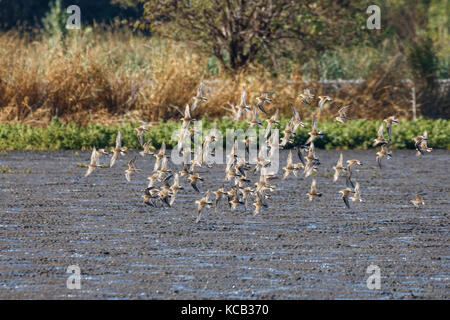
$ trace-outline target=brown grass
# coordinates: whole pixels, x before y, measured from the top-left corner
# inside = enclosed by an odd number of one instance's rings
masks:
[[[275,91],[274,102],[268,109],[290,113],[290,104],[295,103],[305,117],[312,112],[295,98],[304,87],[313,87],[317,94],[327,94],[334,97],[335,101],[326,112],[331,117],[341,105],[352,104],[351,117],[378,118],[394,114],[403,117],[410,117],[409,88],[395,77],[395,61],[388,61],[385,65],[379,66],[365,84],[345,86],[333,94],[325,86],[315,83],[303,84],[301,75],[293,74],[272,78],[261,65],[232,76],[221,71],[216,76],[209,76],[206,72],[207,58],[196,53],[189,45],[131,35],[123,32],[101,32],[95,29],[85,29],[82,34],[68,38],[63,42],[37,38],[29,40],[14,32],[0,34],[0,122],[17,121],[39,125],[46,125],[54,115],[65,121],[75,121],[83,125],[91,121],[102,123],[122,121],[126,115],[133,119],[143,119],[150,121],[180,117],[170,105],[183,106],[191,101],[200,82],[206,80],[209,100],[197,109],[199,114],[207,114],[212,117],[220,116],[226,113],[221,107],[226,105],[227,101],[234,103],[239,101],[241,88],[246,87],[249,102],[255,103],[255,97],[265,91]]]

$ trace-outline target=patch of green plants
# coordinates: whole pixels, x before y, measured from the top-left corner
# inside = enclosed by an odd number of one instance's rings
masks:
[[[7,150],[90,150],[92,147],[110,149],[114,147],[118,129],[122,134],[122,146],[131,149],[142,149],[137,138],[135,128],[141,124],[134,122],[123,123],[119,125],[104,125],[93,123],[86,126],[80,126],[75,123],[64,124],[57,118],[53,118],[50,124],[45,127],[34,127],[20,122],[0,124],[0,152]],[[382,120],[361,120],[352,120],[342,124],[331,120],[319,121],[318,128],[324,132],[324,138],[316,139],[315,144],[316,148],[333,149],[365,149],[372,148],[373,141],[377,136],[377,132]],[[412,138],[422,134],[426,129],[429,137],[428,145],[435,149],[450,149],[450,120],[440,119],[435,120],[420,118],[416,121],[408,120],[401,120],[399,124],[394,124],[392,131],[391,149],[414,149]],[[164,141],[169,149],[177,144],[175,131],[180,128],[180,121],[160,121],[159,125],[151,126],[144,134],[144,141],[150,141],[154,148],[159,148]],[[244,131],[250,126],[246,121],[234,121],[226,117],[215,120],[205,118],[201,119],[203,134],[207,133],[215,121],[225,140],[227,129],[240,129]],[[311,120],[306,118],[304,128],[300,127],[296,133],[293,144],[288,144],[287,147],[305,143],[308,137],[308,133],[311,129]],[[280,139],[283,135],[282,131],[289,119],[283,116],[280,120]],[[265,125],[257,130],[263,130]]]
[[[7,165],[2,165],[0,168],[0,174],[31,174],[32,172],[32,170],[28,168],[26,169],[20,170],[16,170],[11,168]]]

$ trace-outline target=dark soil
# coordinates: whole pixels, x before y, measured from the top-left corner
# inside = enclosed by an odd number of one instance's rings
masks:
[[[213,208],[205,210],[201,222],[195,225],[196,207],[194,203],[209,187],[212,191],[223,185],[223,165],[197,169],[206,180],[198,183],[201,194],[194,191],[184,179],[180,179],[186,189],[180,191],[173,207],[152,208],[144,204],[141,197],[154,163],[153,157],[137,158],[136,167],[144,170],[134,175],[129,183],[125,180],[124,171],[130,156],[120,157],[113,168],[98,168],[87,178],[82,178],[87,168],[76,167],[77,162],[89,163],[90,152],[61,151],[55,152],[3,152],[0,156],[0,165],[7,165],[18,173],[0,174],[0,299],[112,299],[433,299],[450,299],[449,196],[450,151],[436,150],[423,157],[416,157],[414,150],[393,150],[393,159],[383,161],[383,170],[376,168],[375,150],[359,151],[343,151],[345,159],[360,159],[365,165],[355,168],[352,178],[360,183],[363,202],[350,202],[351,209],[346,209],[338,191],[346,187],[344,177],[333,183],[331,167],[337,162],[339,151],[317,150],[322,164],[316,178],[318,191],[324,195],[310,203],[305,193],[310,189],[311,179],[291,176],[286,180],[271,180],[277,187],[260,215],[252,216],[253,206],[246,211],[241,207],[232,213],[223,201],[217,214]],[[69,290],[66,286],[68,265],[78,265],[81,270],[81,290]],[[368,265],[378,265],[381,271],[381,290],[369,290],[366,285]],[[422,192],[426,205],[417,209],[409,202]],[[285,163],[287,152],[283,151],[281,164]]]

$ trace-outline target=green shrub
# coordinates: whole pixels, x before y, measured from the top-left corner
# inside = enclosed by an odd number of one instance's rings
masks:
[[[103,125],[92,123],[83,127],[73,123],[64,124],[54,117],[48,126],[40,128],[35,127],[18,122],[14,123],[0,124],[0,150],[48,150],[69,149],[76,150],[91,149],[94,145],[98,148],[110,148],[114,146],[117,133],[120,128],[122,135],[123,146],[130,149],[141,149],[134,129],[139,123],[130,122],[117,125]],[[319,129],[325,133],[324,137],[315,141],[315,147],[329,149],[367,149],[372,147],[373,141],[376,137],[381,120],[366,120],[362,119],[349,121],[342,124],[335,121],[327,120],[319,121]],[[399,124],[394,124],[391,139],[393,149],[415,148],[412,138],[421,134],[426,130],[429,136],[429,146],[438,149],[450,149],[450,120],[439,119],[435,120],[419,118],[417,121],[401,120]],[[169,148],[175,146],[177,141],[171,140],[172,133],[180,127],[180,122],[170,121],[166,122],[160,121],[159,125],[151,127],[144,135],[144,141],[151,140],[153,146],[159,148],[163,140]],[[229,118],[225,117],[217,121],[217,127],[222,133],[225,141],[226,129],[241,129],[245,131],[249,124],[245,121],[236,122]],[[311,126],[311,119],[305,119],[306,128],[299,128],[294,139],[294,144],[301,144],[306,142]],[[207,118],[202,118],[202,129],[205,134],[212,126],[214,121]],[[280,118],[280,138],[283,136],[282,132],[289,118]]]

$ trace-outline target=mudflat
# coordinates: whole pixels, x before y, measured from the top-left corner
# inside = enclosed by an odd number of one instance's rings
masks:
[[[384,159],[381,171],[375,164],[375,150],[343,150],[344,160],[357,159],[363,162],[363,167],[354,166],[352,180],[360,182],[362,202],[350,202],[351,209],[346,208],[338,191],[346,187],[344,176],[333,184],[331,167],[337,162],[340,150],[316,150],[322,163],[316,176],[318,191],[324,195],[310,202],[305,194],[309,191],[312,178],[293,177],[271,180],[277,187],[259,215],[252,216],[254,198],[250,197],[248,211],[242,206],[232,212],[223,199],[217,212],[212,208],[206,209],[200,222],[195,225],[196,209],[194,201],[201,198],[206,190],[215,190],[224,184],[224,165],[197,169],[205,181],[197,183],[201,193],[197,193],[183,177],[179,180],[186,190],[180,190],[173,206],[153,208],[144,204],[141,197],[154,163],[154,158],[137,156],[136,167],[144,170],[133,175],[130,183],[126,181],[124,172],[127,162],[137,151],[119,158],[113,168],[96,168],[89,177],[83,178],[86,168],[76,167],[78,162],[89,163],[90,151],[7,151],[0,154],[0,165],[6,165],[15,172],[0,174],[0,299],[332,299],[450,299],[449,194],[450,150],[437,150],[418,158],[413,150],[393,150],[393,159]],[[66,282],[69,276],[66,270],[70,265],[78,265],[81,271],[81,289],[67,289]],[[371,274],[365,272],[371,264],[380,267],[381,289],[368,289],[366,281]],[[426,204],[418,209],[410,201],[420,192]],[[280,154],[282,167],[289,152],[283,150]],[[251,187],[259,177],[250,173]],[[168,161],[172,169],[181,169]]]

